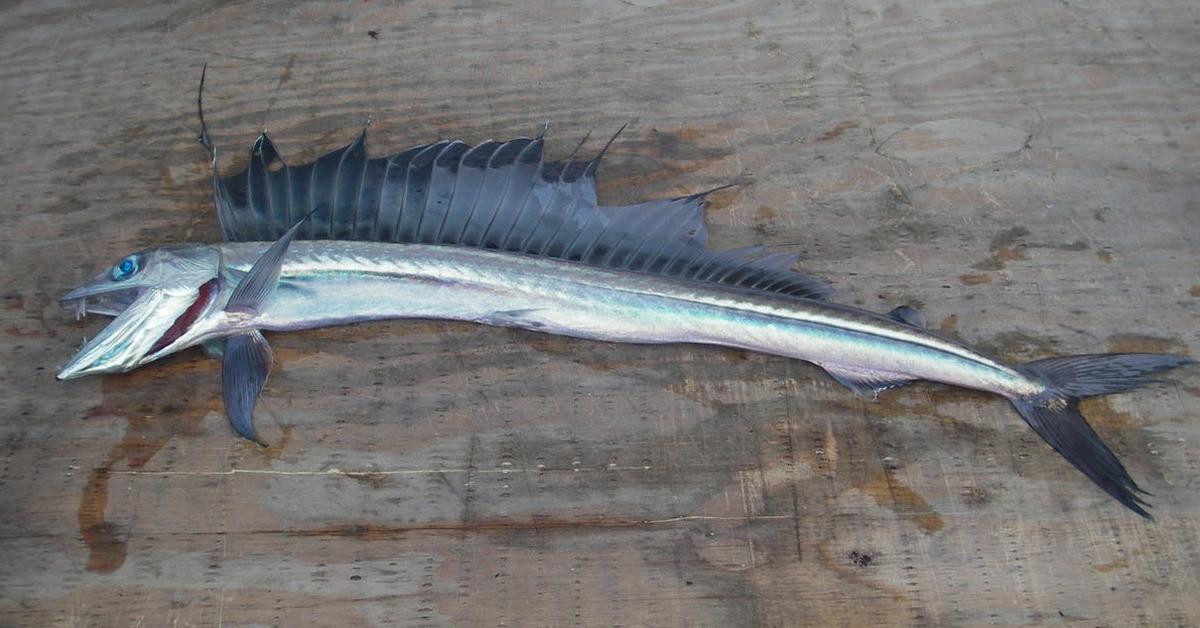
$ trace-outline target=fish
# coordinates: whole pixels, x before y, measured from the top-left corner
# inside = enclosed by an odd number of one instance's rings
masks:
[[[1079,412],[1080,399],[1124,392],[1157,380],[1151,376],[1193,362],[1184,356],[1144,353],[1073,355],[1010,365],[927,328],[924,314],[906,304],[883,314],[833,302],[830,283],[795,269],[799,255],[756,248],[708,251],[703,207],[712,191],[621,206],[603,206],[597,200],[596,176],[602,158],[617,134],[591,159],[544,160],[545,135],[476,143],[442,140],[383,157],[368,157],[365,128],[355,141],[301,166],[288,166],[264,131],[255,141],[244,169],[222,177],[202,113],[203,73],[198,101],[201,143],[209,153],[214,203],[224,242],[160,246],[128,255],[59,300],[78,315],[100,314],[114,319],[59,370],[58,379],[128,371],[197,345],[221,361],[222,401],[234,432],[264,446],[253,425],[253,411],[274,365],[267,334],[386,319],[426,318],[464,321],[599,341],[648,344],[687,343],[731,347],[809,362],[865,399],[922,379],[1004,396],[1037,434],[1104,492],[1136,514],[1151,519],[1145,492]]]

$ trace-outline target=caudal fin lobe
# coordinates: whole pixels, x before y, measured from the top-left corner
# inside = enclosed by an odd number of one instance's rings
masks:
[[[1145,508],[1150,506],[1138,494],[1150,495],[1137,485],[1116,456],[1104,443],[1079,412],[1078,403],[1084,397],[1111,394],[1132,389],[1154,381],[1146,376],[1191,363],[1190,359],[1170,355],[1132,353],[1083,355],[1045,359],[1026,364],[1023,368],[1041,378],[1050,388],[1036,397],[1012,399],[1012,403],[1030,426],[1070,462],[1112,497],[1141,516],[1151,518]]]

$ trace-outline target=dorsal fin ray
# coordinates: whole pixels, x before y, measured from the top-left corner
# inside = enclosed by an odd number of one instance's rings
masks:
[[[288,166],[265,132],[255,141],[246,168],[232,176],[218,176],[215,149],[205,142],[212,155],[214,199],[223,233],[228,241],[263,241],[279,238],[298,217],[311,215],[295,239],[327,239],[439,244],[497,249],[640,272],[679,277],[804,298],[822,299],[833,293],[827,283],[792,270],[798,256],[787,253],[768,254],[760,247],[709,253],[703,208],[708,195],[725,187],[686,196],[612,207],[598,205],[595,180],[598,164],[621,130],[593,158],[543,161],[544,135],[501,142],[490,140],[474,145],[448,140],[417,146],[387,157],[367,157],[365,128],[353,142],[300,166]]]

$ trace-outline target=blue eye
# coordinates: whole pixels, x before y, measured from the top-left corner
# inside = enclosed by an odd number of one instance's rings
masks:
[[[126,279],[136,273],[138,269],[138,263],[134,255],[126,258],[113,267],[112,274],[113,279],[118,281]]]

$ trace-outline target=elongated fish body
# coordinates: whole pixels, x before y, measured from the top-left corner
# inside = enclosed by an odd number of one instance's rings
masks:
[[[201,143],[210,150],[214,205],[226,243],[167,246],[132,254],[61,299],[80,316],[92,312],[116,318],[59,370],[59,379],[130,370],[195,345],[222,349],[222,396],[234,431],[260,444],[253,425],[253,409],[274,363],[264,332],[284,332],[372,320],[418,318],[460,320],[595,340],[631,343],[691,343],[728,346],[812,362],[857,393],[868,397],[915,380],[929,380],[1004,395],[1032,429],[1105,492],[1140,516],[1149,517],[1140,487],[1077,410],[1080,398],[1124,392],[1152,381],[1149,376],[1190,362],[1182,357],[1153,354],[1103,354],[1050,358],[1016,366],[1004,364],[925,329],[924,315],[904,305],[884,315],[829,302],[830,285],[793,269],[799,256],[753,248],[709,252],[703,210],[708,192],[617,207],[599,205],[594,181],[602,152],[591,160],[542,161],[543,137],[481,142],[439,141],[376,159],[367,157],[364,132],[355,142],[300,166],[287,166],[264,133],[254,144],[245,170],[222,178],[201,117]]]
[[[639,343],[692,343],[728,346],[803,360],[892,380],[927,379],[1014,397],[1042,392],[1042,382],[947,339],[888,317],[859,309],[813,300],[802,301],[715,284],[648,275],[494,251],[445,246],[306,241],[293,244],[283,262],[279,286],[248,326],[271,331],[291,331],[366,320],[420,318],[460,320],[596,340]],[[261,243],[221,245],[223,259],[233,272],[245,273],[268,245]]]

